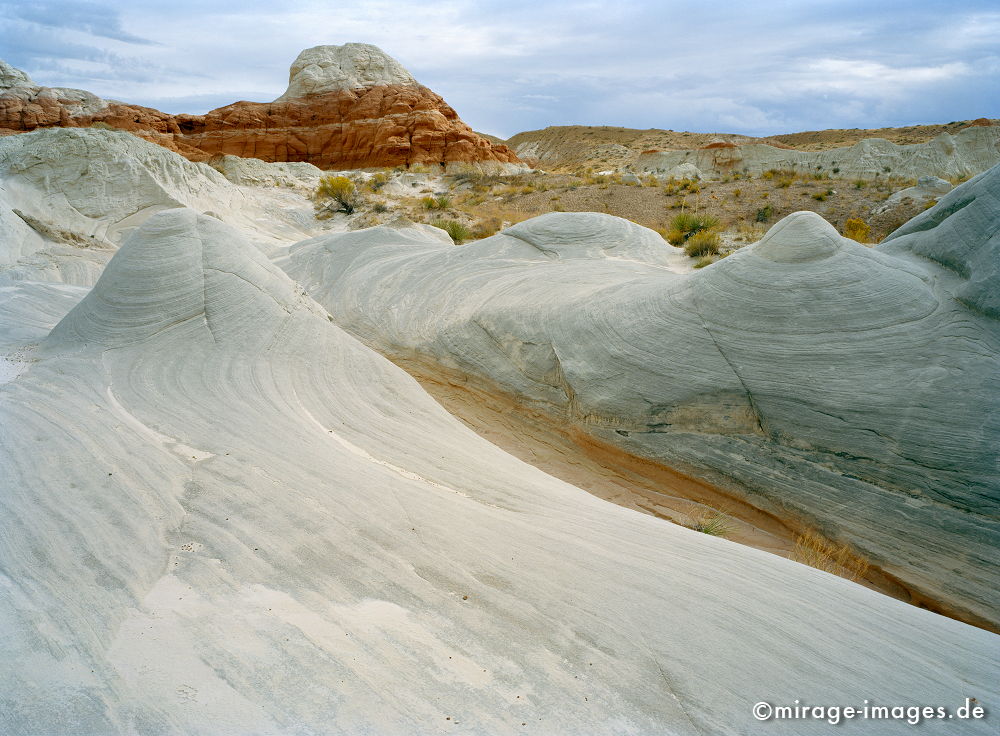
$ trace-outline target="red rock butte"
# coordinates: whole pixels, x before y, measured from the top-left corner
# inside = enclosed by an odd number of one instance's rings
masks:
[[[154,109],[101,98],[82,90],[38,86],[23,72],[0,61],[0,135],[25,132],[44,127],[86,127],[98,124],[125,130],[200,162],[223,153],[272,161],[304,161],[324,169],[408,166],[412,164],[492,163],[520,164],[513,150],[477,135],[440,96],[418,82],[396,61],[372,45],[351,43],[340,46],[319,46],[303,51],[292,65],[287,92],[271,103],[239,101],[201,115],[171,115]]]

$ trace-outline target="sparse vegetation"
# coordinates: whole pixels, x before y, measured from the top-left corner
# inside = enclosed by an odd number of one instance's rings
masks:
[[[667,241],[675,245],[682,245],[697,233],[717,227],[719,223],[718,218],[709,215],[686,212],[682,212],[672,218],[667,235]]]
[[[854,581],[864,578],[871,566],[868,562],[853,552],[849,546],[828,541],[815,532],[808,531],[797,537],[791,558],[796,561],[824,571],[829,572]]]
[[[427,210],[443,210],[448,209],[451,205],[451,199],[448,197],[443,195],[438,197],[428,196],[421,199],[421,206]]]
[[[664,192],[668,195],[672,195],[681,194],[685,192],[698,193],[701,191],[701,185],[697,180],[687,178],[677,179],[671,178],[664,184]]]
[[[755,221],[759,223],[769,222],[773,215],[773,207],[769,204],[764,207],[759,209],[758,209],[755,215]]]
[[[686,254],[690,257],[694,257],[712,255],[718,254],[721,244],[721,240],[718,233],[713,230],[702,230],[691,235],[684,243],[684,249]]]
[[[389,175],[385,172],[376,172],[367,183],[368,188],[373,192],[379,191],[389,180]]]
[[[456,220],[434,220],[430,224],[447,232],[448,234],[456,244],[460,244],[473,237],[473,232],[464,224]]]
[[[343,212],[351,215],[361,203],[361,199],[353,182],[345,176],[328,176],[322,178],[315,194],[315,199],[324,210],[334,212]]]
[[[711,509],[704,509],[692,515],[692,522],[690,528],[696,531],[713,536],[725,537],[732,533],[733,529],[733,523],[731,517],[717,510]]]
[[[872,228],[861,218],[854,217],[848,219],[845,223],[843,231],[844,236],[860,243],[867,243]]]

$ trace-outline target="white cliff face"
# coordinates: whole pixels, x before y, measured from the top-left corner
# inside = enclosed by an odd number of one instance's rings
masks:
[[[388,85],[413,86],[419,84],[400,63],[375,46],[368,44],[348,43],[340,46],[332,45],[318,46],[302,51],[291,66],[288,88],[278,101],[301,98],[324,93]]]

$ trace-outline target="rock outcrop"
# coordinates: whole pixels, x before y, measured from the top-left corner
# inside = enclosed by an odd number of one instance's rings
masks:
[[[816,151],[803,151],[757,143],[709,147],[693,150],[647,151],[638,156],[632,167],[637,171],[667,177],[678,165],[691,164],[712,177],[720,177],[737,172],[758,176],[769,170],[790,170],[808,174],[818,173],[836,178],[920,177],[927,176],[958,178],[976,175],[1000,162],[1000,125],[972,125],[952,133],[943,132],[929,142],[901,146],[885,139],[869,138],[850,146]]]
[[[487,239],[457,248],[429,240],[420,245],[384,229],[376,245],[371,234],[328,234],[293,247],[283,267],[347,329],[389,356],[447,371],[592,436],[726,488],[738,501],[850,545],[898,585],[900,596],[993,629],[1000,627],[1000,588],[994,556],[1000,541],[1000,472],[995,461],[1000,438],[1000,343],[997,221],[999,167],[955,189],[879,248],[869,248],[842,237],[815,213],[796,213],[773,226],[764,239],[702,270],[684,274],[686,259],[652,232],[605,215],[558,212],[527,221]]]
[[[399,63],[371,44],[346,44],[342,46],[319,46],[302,52],[292,66],[287,91],[272,103],[237,102],[202,115],[170,115],[149,108],[101,99],[86,91],[36,86],[27,75],[4,63],[0,70],[0,133],[24,132],[43,127],[85,127],[97,124],[126,130],[199,161],[226,154],[272,162],[306,162],[323,169],[406,166],[417,163],[451,165],[469,163],[504,169],[520,163],[511,150],[476,135],[440,97],[416,81]]]
[[[54,281],[92,287],[110,257],[131,232],[158,211],[182,206],[209,213],[241,230],[260,247],[302,239],[321,230],[310,203],[287,185],[305,188],[319,171],[306,164],[267,164],[257,161],[221,157],[214,161],[219,170],[204,163],[193,162],[148,141],[118,130],[67,128],[49,128],[0,139],[0,284],[16,281]],[[287,186],[243,187],[238,184],[260,184],[281,183]]]
[[[752,702],[861,703],[961,705],[974,696],[986,707],[998,676],[994,635],[906,605],[831,575],[608,504],[503,453],[452,418],[402,371],[343,332],[296,284],[225,224],[182,207],[157,213],[131,234],[89,294],[45,336],[30,365],[0,387],[0,623],[0,731],[11,736],[123,733],[340,734],[523,733],[527,723],[552,736],[588,733],[666,734],[745,733],[753,730]],[[527,224],[505,243],[529,253],[571,254],[573,243]],[[586,258],[626,256],[626,248],[602,248],[599,227],[590,229]],[[992,734],[989,720],[968,720],[962,733]],[[879,734],[910,733],[904,720],[884,720]],[[800,722],[777,723],[777,733],[801,733]],[[612,223],[610,232],[629,236],[628,226]]]

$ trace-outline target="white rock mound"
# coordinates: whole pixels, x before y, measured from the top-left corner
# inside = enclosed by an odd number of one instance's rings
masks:
[[[207,164],[192,162],[167,149],[119,130],[54,128],[0,138],[0,256],[0,281],[19,280],[59,281],[91,286],[117,246],[150,216],[162,210],[182,206],[211,213],[243,231],[262,247],[272,247],[301,239],[317,229],[310,205],[302,196],[268,189],[237,186]],[[249,183],[253,163],[227,160],[224,165],[234,179]],[[300,176],[307,174],[299,165],[269,165]]]
[[[999,674],[992,634],[910,607],[833,576],[610,505],[508,456],[451,418],[403,372],[344,333],[297,286],[230,228],[187,208],[150,216],[116,254],[94,289],[49,335],[31,367],[0,387],[0,622],[0,731],[6,734],[217,733],[414,734],[454,728],[468,733],[519,734],[529,722],[548,734],[615,733],[653,734],[744,733],[754,727],[750,706],[762,699],[782,703],[964,703],[967,696],[987,700]],[[881,721],[880,734],[910,733],[903,721]],[[767,724],[778,733],[802,733],[799,721]],[[992,733],[989,721],[968,721],[965,733]],[[413,243],[414,255],[425,258],[429,246]]]
[[[302,98],[320,94],[388,85],[417,86],[417,82],[401,64],[374,45],[359,43],[349,43],[341,45],[322,45],[303,50],[291,65],[288,88],[276,101]]]
[[[892,254],[911,254],[934,261],[958,276],[955,292],[959,299],[976,311],[1000,320],[1000,210],[1000,167],[995,167],[948,193],[931,209],[921,214],[888,236],[879,249]]]
[[[762,241],[692,274],[687,259],[640,227],[599,215],[554,214],[528,221],[485,240],[456,248],[430,242],[415,246],[384,230],[377,243],[363,244],[361,234],[321,237],[294,247],[283,266],[347,329],[387,355],[463,374],[469,382],[520,400],[557,421],[715,483],[764,512],[818,529],[853,547],[896,580],[911,599],[989,626],[999,625],[1000,585],[993,557],[1000,538],[997,450],[1000,441],[1000,329],[997,322],[997,197],[1000,167],[956,189],[879,249],[868,248],[843,237],[814,213],[797,213],[776,224]]]

